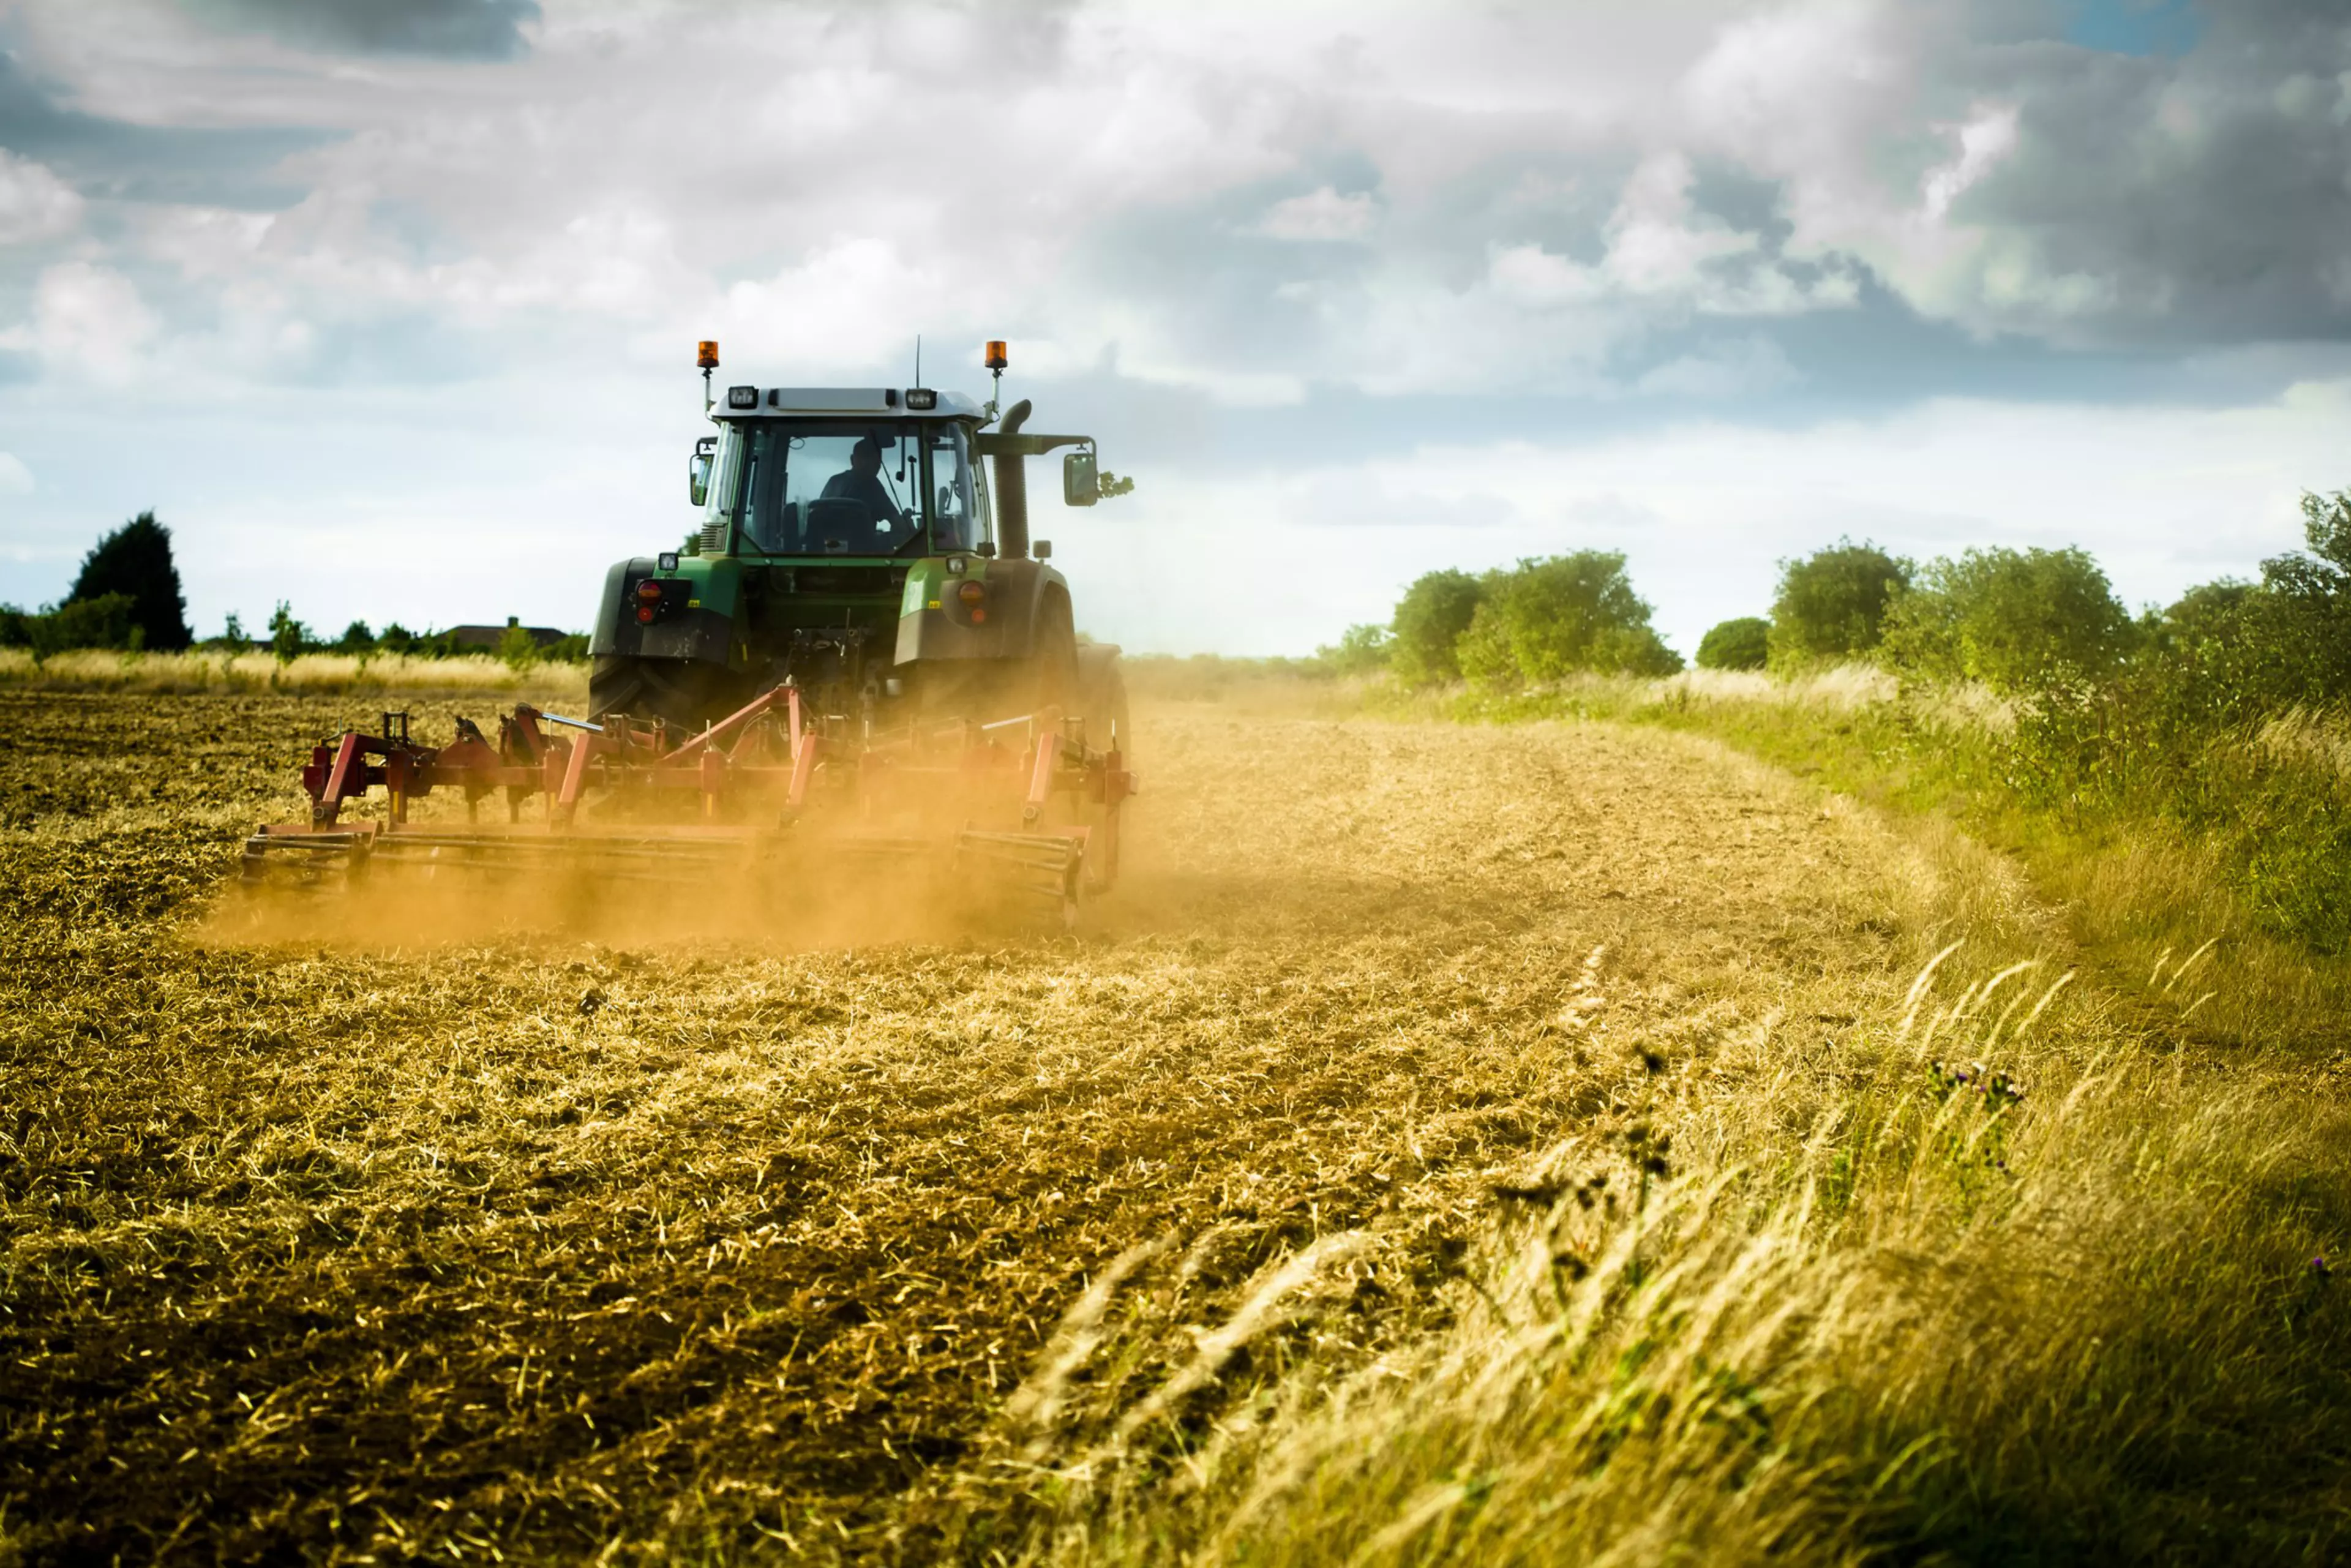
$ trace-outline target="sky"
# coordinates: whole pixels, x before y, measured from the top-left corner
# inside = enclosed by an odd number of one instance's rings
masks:
[[[1667,638],[1687,653],[1715,621],[1768,609],[1780,561],[1850,536],[1921,559],[1987,545],[2087,548],[2135,607],[2297,546],[2301,492],[2351,487],[2351,0],[1579,0],[1575,3],[816,4],[770,0],[0,0],[0,602],[55,601],[99,533],[148,507],[172,528],[198,633],[287,602],[310,624],[589,623],[606,564],[672,545],[692,526],[684,470],[703,423],[695,341],[721,341],[721,384],[908,384],[919,334],[926,382],[987,395],[982,340],[1010,340],[1006,394],[1035,401],[1034,428],[1091,432],[1133,495],[1067,512],[1040,471],[1035,527],[1074,584],[1081,629],[1142,652],[1303,653],[1387,612],[1417,574],[1584,549],[1620,549]]]

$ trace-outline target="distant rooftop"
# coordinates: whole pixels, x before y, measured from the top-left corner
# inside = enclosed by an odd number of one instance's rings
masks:
[[[474,624],[454,626],[444,633],[455,647],[478,647],[495,650],[509,630],[517,628],[519,618],[510,618],[507,623],[496,626]],[[569,634],[557,628],[532,626],[518,628],[531,637],[536,646],[545,647]]]

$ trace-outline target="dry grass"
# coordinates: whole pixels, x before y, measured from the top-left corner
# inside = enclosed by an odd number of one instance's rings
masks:
[[[321,695],[418,692],[510,693],[552,699],[585,697],[588,670],[584,664],[538,664],[519,672],[486,654],[434,659],[392,654],[306,653],[281,664],[266,651],[234,654],[199,650],[175,653],[71,650],[37,664],[27,649],[0,649],[0,685],[51,690],[134,693],[156,695],[298,693]]]
[[[2255,735],[2255,747],[2285,765],[2311,768],[2345,784],[2351,784],[2351,723],[2297,707],[2264,724]]]
[[[2197,1058],[2085,984],[2024,1020],[2065,966],[2062,923],[1956,834],[1907,836],[1706,741],[1649,729],[1339,723],[1223,701],[1138,703],[1142,800],[1128,885],[1078,938],[809,946],[775,932],[613,945],[529,927],[458,946],[411,930],[371,946],[220,945],[204,916],[243,829],[291,808],[286,768],[347,705],[287,694],[152,697],[0,692],[0,853],[16,893],[0,987],[0,1542],[26,1558],[987,1558],[1422,1562],[1990,1551],[2129,1503],[2145,1531],[2248,1529],[2275,1556],[2339,1539],[2346,1324],[2302,1262],[2345,1234],[2341,1068]],[[2012,1113],[1937,1094],[1926,1063],[1972,1053],[2023,1076],[2032,1093]],[[1961,933],[1908,1025],[1913,977]]]

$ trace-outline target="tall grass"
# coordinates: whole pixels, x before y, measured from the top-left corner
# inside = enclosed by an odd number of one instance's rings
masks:
[[[2306,1068],[2227,1069],[2138,1036],[2111,1003],[2031,960],[1952,982],[1929,963],[1903,1003],[1870,1005],[1834,1032],[1782,1019],[1706,1065],[1652,1053],[1648,1091],[1492,1183],[1497,1204],[1447,1333],[1338,1376],[1310,1362],[1217,1423],[1183,1427],[1156,1394],[1116,1418],[1122,1435],[1159,1416],[1153,1447],[1102,1449],[1035,1484],[1026,1559],[1091,1563],[1654,1563],[1670,1561],[2325,1561],[2351,1542],[2351,1311],[2334,1275],[2351,1231],[2351,1106]],[[1093,1322],[1113,1313],[1109,1287],[1150,1276],[1125,1259],[1084,1303]],[[2178,993],[2201,982],[2197,963],[2169,963],[2148,986]]]
[[[322,694],[422,690],[585,694],[588,674],[584,664],[540,663],[517,668],[486,654],[435,659],[393,654],[307,653],[281,663],[266,651],[234,653],[199,650],[173,653],[79,649],[37,661],[27,649],[0,649],[0,684],[64,690],[167,694],[277,692]]]
[[[1969,684],[1907,685],[1871,664],[1847,664],[1782,679],[1754,673],[1694,671],[1658,681],[1591,675],[1508,695],[1453,689],[1410,695],[1376,682],[1358,688],[1373,711],[1504,724],[1561,717],[1662,726],[1712,736],[1798,775],[1904,815],[1944,817],[2022,861],[2093,966],[2116,982],[2147,971],[2162,954],[2216,942],[2208,1001],[2193,1020],[2199,1039],[2331,1051],[2351,1044],[2351,724],[2304,709],[2224,733],[2195,748],[2192,762],[2168,761],[2127,731],[2101,731],[2097,714],[2062,710]]]

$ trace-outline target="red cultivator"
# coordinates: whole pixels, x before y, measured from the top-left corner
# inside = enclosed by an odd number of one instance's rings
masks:
[[[380,734],[346,733],[316,747],[301,777],[312,803],[310,821],[263,827],[245,845],[242,873],[249,883],[287,873],[303,884],[400,866],[429,874],[511,876],[563,868],[598,878],[692,883],[731,872],[774,873],[788,881],[821,864],[902,860],[936,875],[959,893],[1067,923],[1082,894],[1105,890],[1117,874],[1120,807],[1136,786],[1118,750],[1090,750],[1081,727],[1053,709],[986,725],[964,720],[850,737],[863,724],[807,714],[797,686],[768,691],[728,717],[692,735],[613,715],[597,725],[519,706],[501,720],[496,743],[462,717],[455,742],[435,748],[412,740],[406,713],[384,714]],[[466,819],[412,818],[412,806],[439,790],[463,795]],[[386,792],[382,814],[355,819],[344,813],[379,786]],[[502,795],[506,822],[480,823],[481,802]]]

